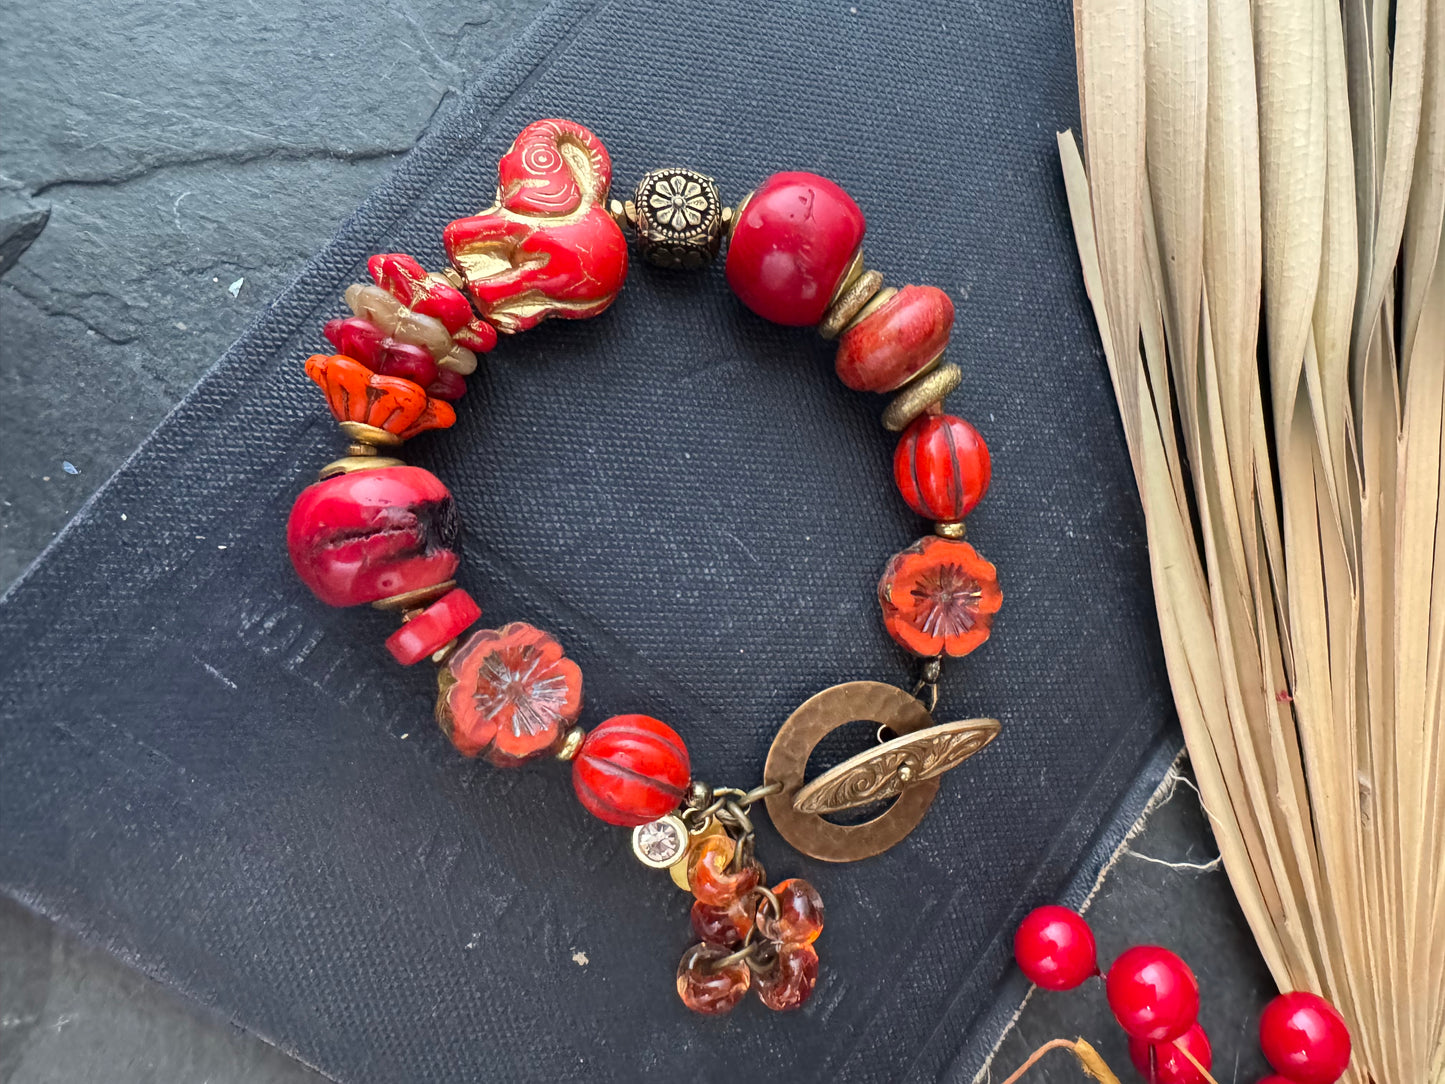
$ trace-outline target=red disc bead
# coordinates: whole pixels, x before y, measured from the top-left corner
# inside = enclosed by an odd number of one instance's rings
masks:
[[[428,471],[410,466],[394,466],[338,475],[305,488],[294,503],[288,522],[287,541],[291,560],[302,580],[323,602],[335,606],[357,605],[440,584],[452,578],[460,562],[455,547],[459,534],[459,521],[451,495],[443,483]]]
[[[783,172],[772,175],[748,197],[732,225],[726,262],[726,275],[731,288],[749,309],[768,320],[790,326],[809,326],[819,323],[862,241],[867,223],[859,207],[843,189],[824,177],[804,172]]]
[[[904,432],[894,455],[894,477],[901,495],[914,511],[934,521],[953,522],[960,521],[976,507],[988,490],[991,478],[991,459],[985,440],[968,421],[949,415],[924,415],[913,422]]]
[[[854,390],[882,393],[896,389],[925,367],[944,350],[950,337],[954,316],[954,304],[944,291],[932,286],[907,285],[859,322],[850,327],[841,335],[835,362],[836,373],[843,383]]]
[[[1346,1070],[1351,1056],[1351,1038],[1343,1017],[1329,1002],[1307,991],[1280,994],[1267,1005],[1260,1018],[1260,1043],[1266,1058],[1277,1072],[1296,1084],[1333,1084]]]
[[[1207,1078],[1182,1051],[1186,1050],[1207,1072],[1212,1066],[1212,1047],[1202,1027],[1196,1022],[1179,1038],[1170,1042],[1153,1044],[1132,1037],[1127,1041],[1130,1059],[1143,1078],[1153,1084],[1207,1084]],[[1152,1047],[1154,1064],[1151,1069],[1150,1059]]]
[[[1119,1024],[1128,1035],[1149,1042],[1165,1042],[1182,1036],[1196,1021],[1199,1005],[1199,988],[1193,972],[1177,955],[1163,948],[1145,945],[1132,947],[1121,954],[1109,970],[1106,981],[1107,1000]]]
[[[607,823],[627,827],[640,826],[672,812],[681,803],[690,780],[689,754],[681,738],[665,723],[644,715],[619,715],[606,720],[587,735],[573,763],[573,785],[578,799],[587,810]]]
[[[1020,968],[1029,980],[1042,988],[1057,991],[1073,989],[1098,972],[1095,938],[1088,924],[1079,914],[1065,907],[1050,905],[1035,909],[1021,922],[1014,939],[1015,956]]]
[[[386,641],[387,648],[402,665],[412,665],[431,655],[473,624],[481,615],[482,611],[468,593],[455,588],[441,597],[391,635]]]

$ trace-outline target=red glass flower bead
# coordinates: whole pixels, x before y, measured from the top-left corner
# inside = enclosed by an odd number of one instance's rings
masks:
[[[453,589],[425,608],[423,612],[406,622],[386,640],[386,647],[402,665],[412,665],[431,655],[463,632],[480,618],[482,611],[468,593],[459,589]]]
[[[745,960],[721,964],[730,951],[726,948],[701,942],[689,948],[684,954],[678,966],[676,984],[679,997],[690,1010],[705,1015],[721,1015],[727,1013],[745,996],[752,982],[752,972]]]
[[[840,335],[835,367],[838,377],[848,387],[858,391],[887,392],[898,388],[940,355],[949,342],[954,316],[954,306],[947,294],[937,287],[906,285],[876,309],[851,326]]]
[[[751,311],[778,324],[809,327],[820,322],[863,240],[866,224],[862,211],[843,189],[824,177],[804,172],[783,172],[772,175],[749,196],[739,210],[732,227],[726,261],[726,277],[735,294]]]
[[[466,392],[466,385],[465,380],[460,374],[447,370],[438,370],[435,378],[426,388],[427,394],[433,398],[453,401],[460,400]]]
[[[1199,1005],[1199,988],[1193,972],[1176,954],[1156,946],[1143,945],[1131,947],[1118,957],[1108,971],[1106,989],[1108,1003],[1122,1029],[1132,1037],[1148,1042],[1161,1043],[1180,1037],[1196,1022]]]
[[[757,976],[754,985],[760,999],[767,1008],[777,1011],[785,1011],[799,1008],[810,998],[816,985],[819,962],[818,954],[812,944],[803,942],[779,945],[776,950],[776,961],[773,967]]]
[[[1098,974],[1095,938],[1087,922],[1078,913],[1060,906],[1051,905],[1038,908],[1028,914],[1017,929],[1014,940],[1015,957],[1021,970],[1029,980],[1044,989],[1058,991],[1073,989],[1090,977]]]
[[[431,275],[412,257],[404,253],[375,254],[368,259],[368,271],[375,283],[412,310],[440,320],[450,333],[454,333],[474,319],[473,311],[464,294],[439,275]]]
[[[954,522],[964,519],[986,494],[991,479],[991,461],[987,446],[980,434],[969,422],[953,416],[925,414],[910,424],[901,437],[894,456],[894,477],[900,493],[915,512],[935,521]]]
[[[629,255],[624,234],[605,208],[612,166],[603,142],[587,128],[566,119],[547,119],[528,124],[499,163],[498,201],[476,215],[452,221],[443,232],[448,257],[465,279],[468,291],[487,322],[506,332],[525,331],[547,317],[585,318],[606,310],[622,287]]]
[[[1180,1037],[1172,1041],[1153,1044],[1133,1037],[1127,1041],[1130,1059],[1143,1078],[1151,1084],[1207,1084],[1207,1078],[1182,1051],[1187,1050],[1207,1072],[1212,1067],[1212,1048],[1204,1029],[1196,1022]],[[1151,1070],[1150,1059],[1151,1046],[1153,1050],[1154,1064]]]
[[[968,543],[929,535],[893,557],[887,565],[878,588],[886,631],[904,648],[924,658],[946,654],[957,658],[974,650],[988,639],[994,614],[1000,609],[1002,598],[994,566],[980,556]]]
[[[736,843],[726,835],[706,837],[693,850],[688,859],[688,877],[689,887],[697,899],[716,907],[725,907],[749,893],[758,885],[761,877],[761,868],[749,860],[734,870]]]
[[[440,371],[434,359],[424,348],[394,339],[365,319],[354,317],[329,321],[324,328],[325,335],[341,354],[385,375],[406,378],[426,389]]]
[[[455,423],[455,413],[450,404],[429,397],[421,387],[407,379],[375,373],[359,362],[341,355],[326,356],[314,355],[306,362],[305,372],[324,392],[333,416],[339,421],[355,421],[386,430],[405,440],[430,429],[447,428]]]
[[[341,474],[309,486],[296,499],[288,520],[287,541],[291,560],[302,580],[324,602],[335,607],[357,605],[441,584],[453,577],[460,560],[455,548],[461,527],[450,492],[434,475],[417,467],[395,466]]]
[[[1351,1040],[1348,1028],[1342,1016],[1332,1004],[1315,994],[1301,991],[1282,994],[1273,999],[1266,1007],[1260,1018],[1260,1043],[1266,1058],[1272,1067],[1295,1084],[1333,1084],[1346,1070],[1351,1056]]]
[[[810,883],[800,878],[791,878],[781,882],[772,889],[779,902],[779,913],[774,914],[770,904],[760,904],[757,920],[759,934],[770,940],[783,943],[813,943],[822,932],[824,921],[824,906],[820,895]]]
[[[457,647],[439,673],[439,694],[435,712],[439,725],[460,752],[469,756],[481,755],[497,766],[514,766],[556,750],[579,715],[582,703],[582,674],[576,663],[566,657],[560,644],[546,632],[519,621],[497,629],[478,630]]]
[[[704,942],[733,949],[744,941],[754,926],[753,909],[748,900],[736,898],[724,906],[714,906],[699,900],[695,900],[690,913],[691,924],[696,935]]]
[[[680,737],[669,726],[649,716],[633,714],[610,717],[587,735],[573,763],[573,786],[579,800],[587,810],[609,824],[634,828],[672,812],[682,801],[691,777],[688,750]]]
[[[435,359],[439,366],[467,375],[476,369],[478,362],[475,352],[460,343],[439,319],[412,310],[383,288],[373,285],[353,284],[345,291],[345,299],[355,316],[372,324],[388,337],[423,348]]]

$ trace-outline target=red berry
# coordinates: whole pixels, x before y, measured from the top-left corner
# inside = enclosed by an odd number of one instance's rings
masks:
[[[1180,1037],[1195,1023],[1199,1006],[1199,988],[1193,972],[1177,955],[1163,948],[1145,945],[1129,948],[1114,963],[1107,974],[1106,989],[1108,1003],[1120,1025],[1132,1037],[1156,1044]]]
[[[1257,1084],[1295,1084],[1287,1078],[1276,1074],[1272,1074],[1262,1079]]]
[[[1343,1074],[1350,1060],[1351,1042],[1349,1031],[1340,1013],[1328,1002],[1313,993],[1294,992],[1279,995],[1267,1005],[1260,1019],[1260,1043],[1266,1058],[1274,1069],[1294,1084],[1331,1084]]]
[[[1034,909],[1020,924],[1014,938],[1014,951],[1019,967],[1030,981],[1045,989],[1059,991],[1075,988],[1088,978],[1098,973],[1095,939],[1089,926],[1079,914],[1065,907],[1051,905]]]
[[[1212,1065],[1212,1049],[1206,1034],[1200,1025],[1196,1023],[1175,1041],[1153,1044],[1131,1037],[1128,1043],[1129,1055],[1135,1067],[1145,1079],[1153,1084],[1207,1084],[1207,1079],[1181,1050],[1187,1050],[1207,1071]],[[1151,1073],[1149,1053],[1152,1047],[1154,1054],[1154,1065]]]

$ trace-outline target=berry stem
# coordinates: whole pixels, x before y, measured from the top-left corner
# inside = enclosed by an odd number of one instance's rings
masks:
[[[1026,1062],[1005,1080],[1001,1084],[1014,1084],[1048,1052],[1055,1049],[1065,1048],[1071,1051],[1087,1075],[1103,1084],[1120,1084],[1119,1080],[1091,1045],[1083,1039],[1069,1040],[1061,1038],[1046,1043],[1033,1052]],[[1217,1084],[1211,1078],[1210,1084]]]

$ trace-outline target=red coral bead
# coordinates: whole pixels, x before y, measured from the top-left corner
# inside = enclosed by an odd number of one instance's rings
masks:
[[[481,615],[482,611],[468,593],[459,589],[454,589],[441,597],[387,638],[386,647],[402,665],[412,665],[431,655],[473,624]]]
[[[417,467],[397,466],[342,474],[309,486],[297,497],[288,520],[287,541],[291,560],[302,580],[323,602],[335,606],[357,605],[440,584],[452,578],[460,562],[456,547],[460,526],[453,500],[445,485],[431,473]]]
[[[684,742],[671,728],[657,719],[637,714],[613,716],[588,733],[573,763],[573,783],[578,799],[587,810],[607,823],[628,827],[643,825],[675,810],[681,802],[690,780],[690,759]]]
[[[732,226],[726,263],[726,277],[732,289],[749,309],[770,321],[791,326],[807,326],[819,323],[862,241],[867,225],[863,214],[851,197],[833,181],[809,172],[781,172],[769,177],[747,200]]]
[[[834,367],[839,379],[850,388],[861,391],[886,392],[901,386],[941,353],[949,342],[954,316],[954,304],[944,291],[932,286],[907,285],[859,322],[848,328],[840,338]]]
[[[1098,972],[1095,938],[1088,924],[1079,914],[1065,907],[1051,905],[1034,909],[1020,924],[1014,938],[1015,957],[1021,970],[1029,980],[1042,988],[1057,991],[1073,989]]]
[[[1329,1002],[1314,994],[1302,991],[1281,994],[1267,1005],[1260,1018],[1260,1043],[1266,1058],[1275,1070],[1296,1084],[1333,1084],[1345,1071],[1350,1061],[1351,1043],[1349,1031],[1341,1014]]]
[[[1170,1042],[1152,1044],[1132,1037],[1127,1041],[1130,1059],[1143,1078],[1153,1084],[1207,1084],[1207,1078],[1182,1051],[1186,1050],[1207,1072],[1212,1066],[1212,1048],[1206,1032],[1197,1022],[1179,1038]],[[1154,1065],[1150,1065],[1151,1047],[1153,1051]]]
[[[1177,955],[1161,947],[1144,945],[1131,947],[1118,957],[1109,970],[1106,981],[1107,1000],[1120,1026],[1132,1037],[1155,1043],[1165,1042],[1182,1036],[1196,1021],[1199,1005],[1199,988],[1192,970]]]
[[[894,456],[894,477],[900,493],[915,512],[936,521],[953,522],[960,521],[976,507],[988,490],[991,478],[991,458],[985,441],[975,428],[965,420],[949,415],[926,415],[914,421],[902,435]]]

